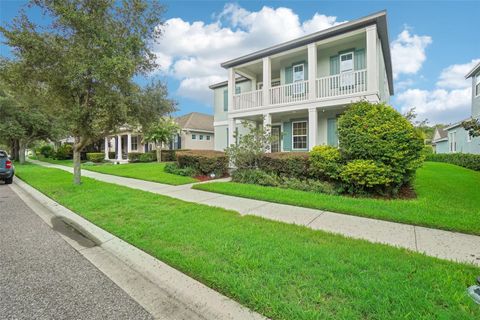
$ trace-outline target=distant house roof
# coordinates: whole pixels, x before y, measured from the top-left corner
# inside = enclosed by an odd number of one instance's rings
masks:
[[[437,127],[434,134],[432,142],[434,143],[439,142],[444,140],[448,140],[448,131],[443,128],[441,128]]]
[[[199,131],[214,132],[214,127],[213,125],[214,119],[212,115],[205,114],[196,112],[192,112],[182,116],[175,118],[175,120],[182,130]]]
[[[480,62],[478,62],[465,77],[467,79],[473,76],[479,71],[480,71]]]

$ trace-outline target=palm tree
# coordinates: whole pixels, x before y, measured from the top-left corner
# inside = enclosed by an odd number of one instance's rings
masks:
[[[167,144],[173,139],[175,135],[179,133],[180,129],[176,122],[172,118],[168,117],[161,117],[159,121],[148,129],[143,139],[148,142],[153,142],[156,144],[156,148],[157,162],[161,162],[161,153],[163,144]]]

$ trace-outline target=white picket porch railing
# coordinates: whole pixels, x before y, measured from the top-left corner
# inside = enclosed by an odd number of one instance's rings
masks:
[[[247,109],[258,107],[263,105],[263,91],[261,90],[256,90],[254,91],[246,92],[234,95],[234,110],[238,110]]]
[[[308,80],[304,81],[300,81],[284,85],[272,87],[269,91],[270,101],[270,105],[283,104],[304,101],[308,100],[309,96],[308,94],[309,90],[308,85]]]
[[[339,96],[352,94],[367,91],[367,70],[359,70],[353,72],[319,78],[316,81],[316,96],[318,99],[322,98]]]
[[[320,99],[359,93],[367,92],[367,69],[347,73],[319,78],[315,79],[315,90],[316,88],[315,100]],[[307,101],[309,100],[309,81],[306,80],[269,88],[269,96],[268,101],[269,105],[279,105]],[[234,95],[234,110],[241,110],[264,106],[263,90],[255,90]]]

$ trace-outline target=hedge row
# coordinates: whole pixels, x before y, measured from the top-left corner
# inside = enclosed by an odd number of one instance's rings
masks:
[[[259,160],[258,165],[258,169],[268,173],[272,173],[283,176],[297,178],[306,178],[311,176],[310,172],[309,157],[309,152],[280,152],[278,153],[267,153],[262,156]]]
[[[480,154],[455,153],[450,154],[431,154],[426,156],[426,161],[443,162],[452,164],[464,167],[473,170],[480,171]]]
[[[220,177],[225,176],[228,172],[228,160],[226,155],[224,152],[207,150],[197,150],[193,151],[176,151],[176,157],[177,163],[179,168],[184,169],[188,168],[193,170],[196,174],[203,175],[209,175],[213,173],[216,177]]]
[[[144,153],[136,152],[132,152],[128,153],[128,158],[129,162],[133,163],[144,162],[153,162],[157,160],[156,151],[151,151]],[[176,159],[176,150],[162,150],[162,161],[166,162],[175,161]]]

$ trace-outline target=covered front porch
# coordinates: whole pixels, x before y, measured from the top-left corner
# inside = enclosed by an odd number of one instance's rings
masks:
[[[142,152],[147,152],[152,149],[151,145],[147,143],[143,143],[143,138],[141,134],[136,132],[123,132],[109,135],[104,138],[104,145],[105,161],[111,161],[121,163],[128,162],[128,153],[135,152],[144,153]]]
[[[259,114],[229,119],[227,145],[230,145],[230,141],[235,141],[235,135],[240,136],[248,132],[248,128],[241,124],[245,121],[255,123],[256,126],[263,126],[266,128],[270,128],[273,139],[269,152],[306,152],[312,150],[315,145],[327,145],[338,146],[337,124],[338,118],[345,110],[347,106],[338,106],[329,108],[321,108],[313,107],[299,110]]]

